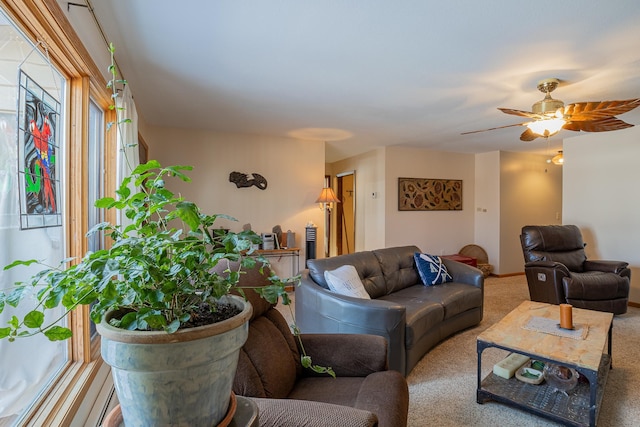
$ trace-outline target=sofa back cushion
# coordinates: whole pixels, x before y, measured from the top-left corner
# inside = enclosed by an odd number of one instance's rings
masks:
[[[289,395],[302,371],[299,352],[294,337],[290,331],[286,321],[280,312],[274,308],[270,308],[266,312],[250,321],[248,338],[241,350],[233,386],[234,393],[248,397],[277,398],[285,398]],[[248,289],[247,293],[254,292]]]
[[[328,270],[334,270],[344,265],[353,265],[358,273],[361,280],[367,292],[371,298],[376,298],[386,294],[386,286],[384,277],[377,258],[371,251],[364,251],[350,254],[341,255],[333,257],[320,259],[311,259],[307,261],[310,276],[318,285],[326,289],[330,289],[325,279],[324,272]]]
[[[327,283],[332,291],[344,295],[358,298],[371,299],[363,284],[355,267],[351,265],[345,265],[333,270],[325,270],[324,276]]]
[[[419,248],[415,246],[404,246],[402,247],[395,247],[380,249],[372,251],[377,259],[382,271],[386,285],[385,295],[386,295],[411,286],[422,283],[415,265],[414,256],[415,252],[421,252]]]
[[[548,225],[546,226],[526,226],[522,228],[521,241],[525,262],[542,261],[552,261],[564,264],[570,271],[577,272],[582,272],[586,256],[584,249],[584,244],[581,233],[578,227],[574,225]]]

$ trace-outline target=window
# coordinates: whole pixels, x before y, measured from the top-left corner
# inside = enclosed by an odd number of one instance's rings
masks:
[[[0,95],[0,212],[2,216],[0,228],[0,265],[4,266],[17,259],[39,259],[56,266],[66,255],[65,226],[45,227],[21,230],[21,205],[25,203],[19,196],[20,186],[25,184],[19,177],[19,172],[26,170],[27,157],[31,157],[36,150],[22,150],[19,146],[19,128],[25,124],[20,124],[17,103],[19,90],[18,69],[30,76],[49,95],[64,106],[65,81],[57,70],[48,63],[46,57],[9,22],[4,15],[0,15],[0,65],[0,76],[3,83]],[[26,339],[20,339],[13,343],[0,340],[0,421],[19,420],[26,410],[60,372],[68,360],[67,344],[63,342],[49,342],[43,335]],[[0,272],[0,281],[4,288],[17,281],[24,280],[40,269],[24,267]],[[59,146],[56,152],[51,151],[51,159],[47,154],[35,160],[39,166],[46,161],[58,176],[64,176],[64,162],[55,163],[64,157],[64,146]],[[6,310],[0,314],[0,323],[4,325],[12,315],[23,315],[30,310],[28,305],[20,306],[19,313]],[[26,191],[33,192],[45,184],[45,178],[38,175],[37,185]],[[63,191],[54,195],[61,205],[65,197]],[[65,111],[56,123],[62,125],[65,120]],[[34,128],[42,128],[44,123],[34,121]],[[61,311],[48,319],[52,321],[61,316]],[[58,135],[64,141],[64,128]],[[29,117],[20,115],[20,119],[26,121]],[[35,210],[43,210],[42,206],[36,206]]]
[[[97,200],[103,196],[103,184],[101,179],[104,175],[104,170],[103,153],[105,125],[104,124],[103,112],[97,104],[92,100],[89,106],[88,160],[87,164],[88,168],[88,228],[90,229],[95,225],[103,221],[102,214],[102,210],[95,207],[94,205]],[[97,233],[89,237],[88,242],[88,249],[94,251],[103,248],[104,244],[102,233]]]
[[[88,150],[88,157],[87,161],[88,171],[88,198],[87,202],[88,218],[88,230],[103,221],[103,211],[95,207],[95,202],[104,195],[102,179],[104,175],[103,149],[104,143],[104,133],[105,129],[103,112],[97,104],[92,100],[89,106]],[[102,232],[98,232],[88,236],[88,250],[95,251],[104,248],[104,237]],[[91,320],[90,335],[92,340],[97,337],[97,331],[94,323]]]

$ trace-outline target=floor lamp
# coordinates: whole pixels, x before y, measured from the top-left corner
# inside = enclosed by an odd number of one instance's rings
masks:
[[[329,257],[329,238],[328,240],[330,223],[329,218],[329,214],[332,208],[332,203],[340,203],[340,201],[335,194],[333,190],[329,186],[322,189],[319,197],[317,198],[316,203],[319,203],[320,209],[324,210],[325,224],[324,249],[325,257]]]

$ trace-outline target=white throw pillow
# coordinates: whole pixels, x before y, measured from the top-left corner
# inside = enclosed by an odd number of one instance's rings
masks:
[[[324,276],[330,289],[334,292],[344,295],[358,298],[371,299],[368,293],[367,293],[355,267],[351,265],[345,265],[333,270],[327,270],[324,272]]]

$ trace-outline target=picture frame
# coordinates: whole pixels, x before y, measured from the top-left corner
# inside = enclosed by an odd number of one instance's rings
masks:
[[[462,201],[462,197],[463,181],[454,179],[405,178],[401,176],[398,180],[398,211],[423,211],[462,210],[463,206]]]

